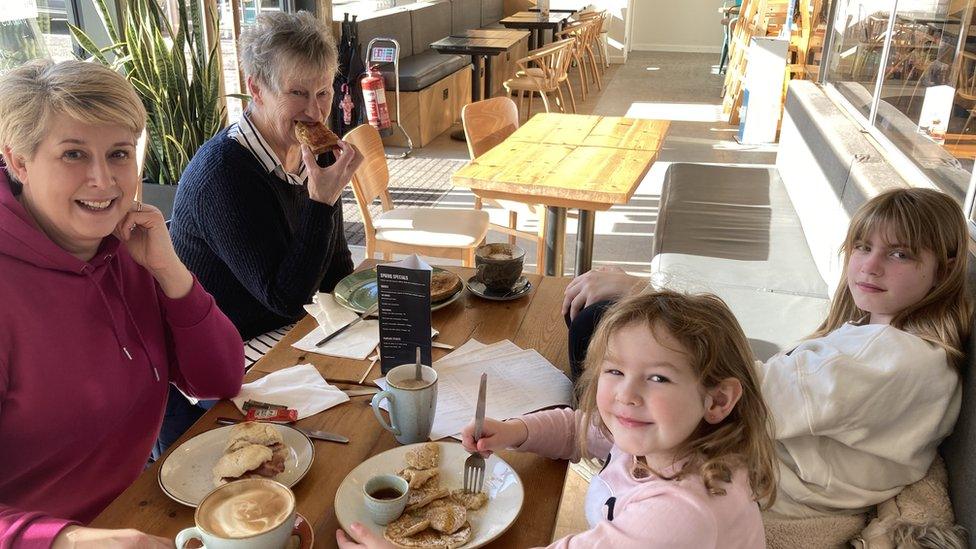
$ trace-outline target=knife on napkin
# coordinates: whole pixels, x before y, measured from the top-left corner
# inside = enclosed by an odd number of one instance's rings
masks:
[[[344,436],[324,431],[310,430],[304,429],[290,424],[289,426],[303,433],[310,438],[320,440],[340,443],[345,444],[349,442],[349,438]],[[224,425],[231,425],[240,423],[244,420],[224,417],[218,417],[216,423]]]

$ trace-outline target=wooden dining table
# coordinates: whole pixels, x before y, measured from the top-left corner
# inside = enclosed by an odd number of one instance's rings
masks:
[[[579,208],[579,223],[575,275],[583,274],[591,268],[596,213],[628,202],[657,157],[670,125],[669,121],[604,116],[555,113],[539,113],[491,150],[472,160],[452,175],[452,184],[469,188],[479,197],[545,205],[547,209],[545,233],[545,275],[562,276],[567,208]]]
[[[440,331],[436,341],[458,346],[473,338],[487,344],[508,339],[524,349],[534,349],[563,371],[568,373],[567,331],[560,318],[559,310],[568,279],[525,273],[534,288],[526,297],[511,301],[488,301],[475,296],[465,289],[462,297],[444,308],[432,313],[433,326]],[[378,424],[366,397],[359,397],[297,422],[299,427],[343,434],[351,440],[346,445],[315,441],[315,458],[309,471],[293,488],[297,501],[297,509],[312,525],[316,548],[336,547],[335,533],[339,526],[334,507],[336,491],[348,473],[362,462],[397,445],[392,435]],[[182,529],[193,525],[194,509],[178,503],[166,496],[157,481],[160,465],[180,444],[201,433],[219,427],[214,421],[220,416],[243,418],[230,401],[222,401],[209,411],[157,462],[148,468],[91,523],[92,528],[132,528],[171,539]],[[518,472],[525,491],[525,499],[519,516],[506,532],[487,546],[500,548],[544,546],[551,543],[568,462],[552,460],[532,454],[504,451],[498,454]],[[354,388],[342,382],[372,381],[381,376],[378,364],[369,372],[369,361],[337,358],[298,350],[291,345],[316,327],[314,319],[306,316],[264,357],[254,365],[244,380],[249,382],[296,364],[313,364],[326,380],[342,388]],[[473,268],[445,267],[467,280],[475,274]],[[375,267],[376,261],[366,260],[359,268]],[[448,351],[434,348],[435,361]]]

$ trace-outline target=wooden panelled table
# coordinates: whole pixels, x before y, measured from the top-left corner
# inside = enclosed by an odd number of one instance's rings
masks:
[[[472,59],[473,70],[472,77],[472,102],[490,98],[492,94],[491,71],[491,63],[493,57],[505,52],[529,34],[527,31],[503,29],[477,29],[452,33],[452,35],[431,43],[430,47],[440,53],[470,55]],[[480,91],[481,58],[484,58],[484,93]]]
[[[545,239],[546,275],[562,275],[563,253],[565,240],[566,208],[580,209],[576,265],[576,275],[589,271],[592,260],[595,211],[604,211],[615,205],[627,203],[656,158],[669,128],[669,121],[554,113],[540,113],[491,150],[467,164],[452,176],[453,185],[470,188],[480,197],[547,205]]]
[[[454,303],[432,314],[433,325],[440,331],[437,341],[458,346],[472,338],[488,344],[508,338],[522,348],[535,349],[563,371],[568,372],[567,330],[559,317],[562,295],[570,279],[547,277],[525,273],[535,288],[530,295],[519,300],[500,302],[483,300],[467,292]],[[381,428],[368,405],[370,397],[354,397],[350,401],[298,422],[299,427],[324,430],[348,436],[352,440],[346,445],[315,441],[315,458],[309,473],[293,487],[298,503],[298,511],[310,521],[315,534],[315,547],[335,547],[335,532],[339,525],[333,508],[336,491],[347,474],[365,460],[397,445],[391,433]],[[519,474],[525,489],[525,503],[517,520],[505,534],[488,546],[499,548],[543,546],[551,542],[568,462],[550,460],[536,455],[506,451],[499,453]],[[157,484],[158,462],[146,470],[140,477],[92,522],[90,526],[104,528],[132,528],[172,539],[180,530],[193,524],[193,509],[170,500]],[[252,381],[269,373],[298,364],[312,363],[329,382],[359,381],[368,368],[368,361],[341,359],[301,351],[290,346],[314,328],[315,321],[307,316],[277,345],[249,371],[245,381]],[[215,420],[217,416],[242,417],[231,402],[222,401],[200,419],[170,450],[199,433],[216,428]],[[473,268],[447,267],[466,280],[475,274]],[[367,378],[371,380],[381,377],[378,364]],[[360,266],[367,269],[377,263],[369,259]],[[435,360],[448,352],[435,348]]]
[[[558,11],[551,11],[547,14],[530,11],[521,11],[498,21],[506,28],[524,29],[532,32],[528,49],[533,50],[540,47],[544,44],[544,30],[551,30],[553,38],[572,14],[571,12]]]

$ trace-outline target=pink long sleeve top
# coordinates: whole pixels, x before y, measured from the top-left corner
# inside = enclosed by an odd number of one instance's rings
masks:
[[[636,478],[633,473],[634,457],[615,446],[596,429],[589,429],[588,449],[595,457],[606,458],[607,462],[602,471],[591,480],[585,501],[585,511],[590,530],[558,540],[548,547],[560,549],[606,547],[617,549],[703,549],[718,548],[729,549],[765,547],[764,531],[758,506],[752,499],[746,471],[740,470],[734,474],[732,483],[724,486],[727,492],[724,496],[710,496],[699,474],[689,475],[678,481],[668,481],[655,476]],[[528,428],[528,438],[518,449],[557,459],[579,460],[577,441],[579,421],[577,413],[567,408],[540,412],[519,417]],[[671,471],[661,471],[667,476]]]
[[[196,280],[187,296],[175,300],[165,296],[149,272],[137,264],[113,235],[105,238],[93,259],[84,262],[67,253],[37,229],[14,196],[0,165],[0,450],[3,456],[3,472],[0,476],[0,549],[47,547],[67,524],[89,522],[141,474],[160,428],[170,381],[193,396],[224,399],[238,394],[243,376],[243,351],[238,332]]]

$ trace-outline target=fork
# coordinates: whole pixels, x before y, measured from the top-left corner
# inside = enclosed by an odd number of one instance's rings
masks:
[[[474,452],[464,461],[463,482],[464,490],[469,493],[476,493],[481,491],[484,482],[485,460],[478,452]],[[487,373],[482,373],[480,380],[480,385],[475,417],[475,424],[474,441],[476,445],[482,434],[485,415],[485,406]]]

